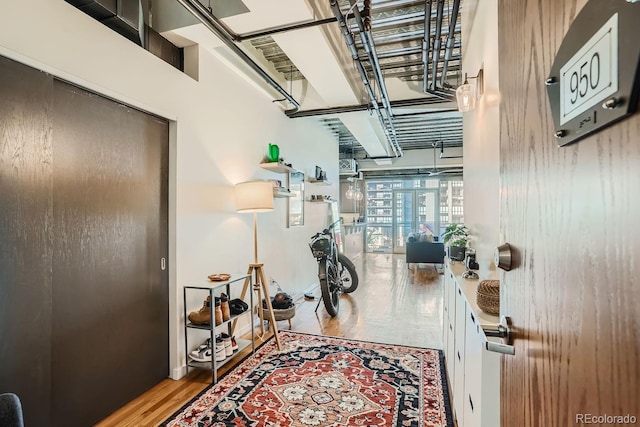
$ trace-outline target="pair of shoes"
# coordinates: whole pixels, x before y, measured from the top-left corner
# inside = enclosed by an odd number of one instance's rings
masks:
[[[210,297],[207,297],[199,311],[195,312],[191,312],[188,316],[188,320],[192,323],[196,325],[209,325],[211,322],[211,302]]]
[[[208,349],[211,349],[211,339],[207,338],[198,348],[190,352],[190,357],[195,358],[201,358],[202,353]]]
[[[200,345],[197,349],[192,351],[188,356],[193,360],[199,362],[211,362],[212,352],[211,344],[211,340],[208,339]]]
[[[211,297],[209,296],[204,301],[200,310],[189,313],[189,321],[195,325],[211,325]],[[214,312],[216,326],[220,325],[225,321],[229,320],[229,315],[225,320],[224,312],[222,308],[222,299],[217,297],[214,299]],[[227,313],[229,310],[229,302],[228,298],[226,303],[227,307]]]
[[[232,355],[235,350],[237,350],[237,344],[235,344],[235,337],[231,337],[227,334],[223,333],[215,337],[215,360],[219,362],[224,361],[227,357]],[[189,354],[189,358],[197,362],[211,362],[212,354],[213,352],[211,346],[211,339],[209,338],[203,342],[200,346]]]

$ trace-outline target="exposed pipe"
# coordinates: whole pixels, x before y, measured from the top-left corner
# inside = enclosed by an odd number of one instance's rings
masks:
[[[428,93],[429,89],[428,87],[429,65],[429,56],[431,36],[431,20],[432,0],[426,0],[425,3],[424,28],[424,35],[422,45],[422,59],[424,68],[423,75],[423,92]]]
[[[222,42],[229,48],[253,70],[278,92],[289,102],[295,107],[291,110],[287,110],[294,112],[300,110],[300,104],[266,72],[241,49],[235,44],[233,36],[227,28],[200,3],[196,0],[177,0],[182,5],[202,23],[206,27],[212,32],[219,37]]]
[[[445,55],[443,64],[443,68],[441,76],[440,85],[441,87],[445,87],[446,77],[448,66],[449,61],[451,58],[452,53],[455,42],[455,31],[459,9],[460,4],[460,0],[454,0],[452,10],[450,14],[449,29],[447,37]]]
[[[386,86],[371,33],[370,16],[370,0],[364,0],[364,7],[365,15],[364,19],[356,4],[356,0],[350,0],[350,4],[353,9],[355,20],[360,31],[360,35],[364,48],[372,67],[374,77],[379,89],[381,100],[383,104],[388,126],[390,128],[392,135],[391,139],[393,152],[397,157],[402,156],[402,150],[397,141],[397,134],[394,123],[392,111]]]
[[[355,105],[339,107],[334,107],[321,109],[303,110],[296,112],[285,111],[286,115],[291,118],[296,118],[316,116],[338,114],[352,112],[370,110],[370,104],[361,104],[359,105]],[[414,98],[405,100],[391,101],[392,108],[401,108],[437,104],[441,103],[441,99],[431,98]],[[443,111],[434,111],[437,112],[447,112],[448,110]],[[456,108],[449,111],[458,111]]]
[[[434,41],[434,47],[432,57],[432,76],[431,89],[436,90],[437,86],[436,86],[438,66],[441,44],[442,26],[444,7],[444,0],[438,0],[437,7],[436,27]]]
[[[398,156],[395,146],[392,142],[379,106],[368,77],[358,55],[357,48],[354,40],[345,20],[337,0],[330,0],[330,4],[333,12],[339,24],[347,45],[363,82],[366,90],[369,96],[370,101],[374,108],[387,138],[387,142],[394,152],[395,156]]]
[[[463,158],[463,156],[462,155],[454,156],[444,156],[444,142],[442,139],[440,142],[440,153],[439,158],[442,159],[450,159]]]
[[[436,87],[437,71],[441,41],[441,37],[444,1],[440,0],[437,6],[436,28],[436,32],[434,36],[434,49],[432,54],[432,58],[433,68],[432,66],[433,79],[432,88],[429,87],[429,60],[431,17],[432,6],[433,0],[426,0],[425,7],[424,28],[425,34],[423,40],[423,63],[424,67],[423,76],[423,92],[431,94],[443,100],[450,101],[455,101],[455,95],[453,91],[449,91],[443,88]]]

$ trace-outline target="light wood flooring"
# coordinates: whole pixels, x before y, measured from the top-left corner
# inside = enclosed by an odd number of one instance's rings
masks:
[[[320,293],[319,288],[315,292],[316,300],[296,300],[296,315],[291,322],[291,329],[295,331],[359,339],[367,341],[442,349],[442,294],[443,276],[436,272],[433,265],[411,264],[412,269],[408,269],[403,255],[379,254],[366,254],[353,260],[361,281],[357,290],[351,294],[342,296],[339,315],[331,319],[322,305],[315,311]],[[188,377],[177,381],[168,378],[98,423],[98,427],[157,426],[211,383],[211,373],[207,371],[196,372],[192,371]],[[279,329],[289,329],[288,321],[282,321],[277,323]],[[233,367],[234,362],[226,364],[221,370],[220,374]],[[239,354],[236,358],[240,360],[245,354]]]

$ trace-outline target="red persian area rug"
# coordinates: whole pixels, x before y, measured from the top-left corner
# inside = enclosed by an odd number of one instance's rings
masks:
[[[284,350],[278,351],[272,338],[215,384],[211,385],[161,425],[170,427],[179,426],[217,427],[232,426],[263,426],[267,427],[304,426],[324,427],[389,426],[452,427],[453,423],[446,384],[442,351],[367,342],[283,331],[280,335]]]

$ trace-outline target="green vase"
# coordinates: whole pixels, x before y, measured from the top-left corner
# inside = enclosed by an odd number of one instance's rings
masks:
[[[278,145],[273,144],[269,144],[268,153],[268,157],[270,162],[278,162],[279,158],[279,149]]]

